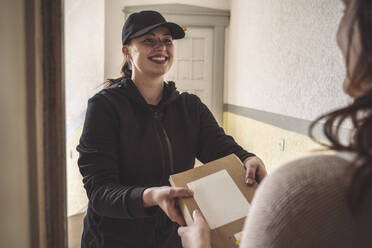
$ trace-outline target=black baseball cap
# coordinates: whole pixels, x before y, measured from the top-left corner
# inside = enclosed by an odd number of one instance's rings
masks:
[[[168,28],[171,34],[173,39],[182,39],[185,35],[183,28],[176,24],[171,22],[167,22],[163,16],[159,12],[148,10],[144,10],[146,11],[137,12],[130,15],[125,22],[122,31],[122,44],[124,45],[128,43],[132,39],[143,35],[160,26],[164,26]]]

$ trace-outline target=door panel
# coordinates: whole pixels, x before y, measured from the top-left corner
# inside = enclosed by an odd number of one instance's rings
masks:
[[[212,55],[213,47],[213,28],[187,27],[186,35],[184,39],[178,40],[175,41],[175,54],[174,63],[171,69],[166,76],[166,80],[175,81],[177,87],[180,92],[187,92],[198,95],[204,104],[205,103],[212,111],[212,79],[213,53]]]

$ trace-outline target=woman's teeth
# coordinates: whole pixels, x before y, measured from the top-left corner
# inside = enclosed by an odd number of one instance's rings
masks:
[[[150,59],[158,61],[165,61],[166,59],[166,57],[151,57]]]

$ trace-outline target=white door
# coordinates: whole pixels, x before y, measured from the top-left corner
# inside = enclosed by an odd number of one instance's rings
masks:
[[[212,65],[213,57],[212,59],[213,43],[213,29],[211,28],[187,27],[186,35],[185,38],[179,40],[175,40],[175,50],[174,63],[171,69],[166,76],[166,80],[174,81],[178,90],[181,92],[188,92],[199,96],[203,103],[205,103],[212,112]]]

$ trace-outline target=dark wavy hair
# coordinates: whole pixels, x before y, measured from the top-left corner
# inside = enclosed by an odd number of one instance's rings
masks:
[[[317,141],[331,150],[353,152],[356,156],[353,162],[350,185],[348,196],[349,203],[352,210],[355,214],[362,204],[363,200],[366,195],[367,191],[371,190],[372,182],[372,89],[370,89],[362,95],[354,99],[353,103],[345,107],[321,116],[312,123],[309,131],[310,137],[314,139],[314,126],[324,121],[323,131],[330,144],[325,144]],[[353,11],[352,23],[348,29],[348,39],[346,59],[347,76],[349,77],[351,86],[359,88],[363,82],[372,84],[372,0],[356,0]],[[356,62],[355,67],[351,68],[352,67],[350,58],[353,35],[359,31],[361,49]],[[351,139],[348,144],[343,144],[340,140],[340,129],[342,125],[347,120],[351,120],[353,130]]]

